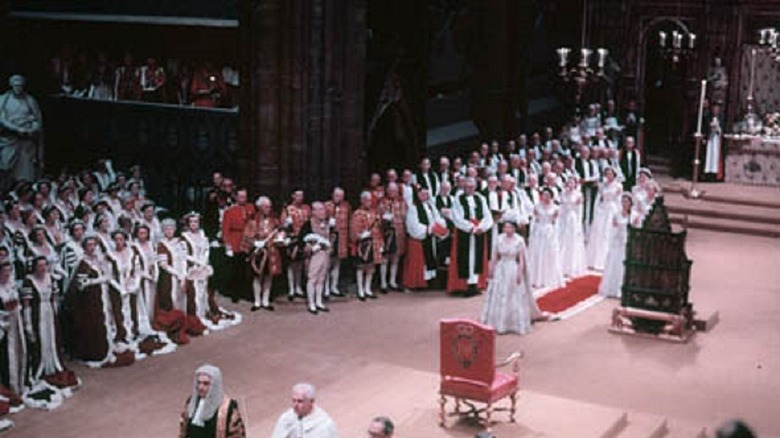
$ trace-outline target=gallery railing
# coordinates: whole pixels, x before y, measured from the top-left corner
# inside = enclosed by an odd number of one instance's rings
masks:
[[[208,109],[139,102],[118,102],[91,100],[59,96],[41,98],[44,123],[47,174],[53,176],[64,167],[75,170],[90,168],[99,158],[111,158],[117,171],[135,164],[142,166],[150,197],[161,205],[179,212],[202,208],[205,188],[210,183],[212,171],[219,170],[228,175],[237,175],[239,114],[237,109]]]

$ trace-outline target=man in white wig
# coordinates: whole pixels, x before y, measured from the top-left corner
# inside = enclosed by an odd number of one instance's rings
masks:
[[[279,417],[271,438],[338,438],[336,424],[327,413],[315,404],[316,389],[313,385],[306,383],[299,383],[292,387],[292,406]]]
[[[204,364],[196,370],[193,392],[186,402],[184,411],[181,417],[179,438],[245,438],[246,436],[244,424],[236,400],[230,398],[223,393],[222,376],[220,369],[212,365]]]

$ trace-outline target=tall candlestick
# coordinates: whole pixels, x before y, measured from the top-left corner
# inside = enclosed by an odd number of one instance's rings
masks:
[[[750,75],[749,92],[748,96],[752,99],[753,93],[754,81],[755,65],[756,49],[751,49],[751,54]]]
[[[689,49],[694,49],[695,47],[696,36],[694,33],[690,33],[692,34],[689,34]]]
[[[699,110],[698,116],[697,135],[701,136],[702,132],[702,126],[703,114],[704,104],[706,89],[706,85],[707,81],[702,79],[701,84],[701,92]]]
[[[666,44],[666,40],[667,36],[666,32],[662,31],[660,31],[659,34],[659,44],[661,48],[665,48]]]

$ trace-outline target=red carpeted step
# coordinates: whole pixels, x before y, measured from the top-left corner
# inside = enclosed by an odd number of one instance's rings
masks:
[[[543,311],[554,313],[559,313],[589,298],[597,293],[601,277],[597,275],[588,275],[574,279],[565,286],[554,290],[537,299],[538,307]]]

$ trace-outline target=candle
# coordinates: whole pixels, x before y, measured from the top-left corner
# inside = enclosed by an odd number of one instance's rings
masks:
[[[564,67],[566,66],[567,62],[568,55],[570,51],[570,49],[568,48],[562,47],[557,49],[557,52],[559,56],[559,66],[563,68]]]
[[[592,50],[586,48],[582,48],[584,49],[581,49],[581,58],[580,67],[588,67],[589,58],[592,52]]]
[[[603,68],[605,66],[606,58],[608,54],[608,50],[603,48],[599,48],[597,52],[598,52],[599,57],[598,62],[598,66],[599,68]]]
[[[675,31],[673,33],[673,47],[677,49],[681,48],[682,36],[679,32]]]
[[[701,136],[702,132],[702,124],[704,104],[706,89],[706,85],[707,81],[702,79],[701,84],[701,92],[699,110],[698,116],[697,135]]]
[[[760,35],[759,44],[762,45],[766,44],[767,40],[767,30],[769,29],[761,29],[759,32]]]
[[[755,65],[756,49],[751,49],[751,55],[750,74],[749,93],[748,95],[750,99],[752,99],[753,93],[754,76],[755,70]]]
[[[689,34],[689,49],[694,49],[695,45],[696,36],[694,33],[690,33],[692,34]]]
[[[666,40],[667,36],[666,32],[662,31],[660,31],[659,34],[659,44],[661,48],[665,48],[666,44]]]

